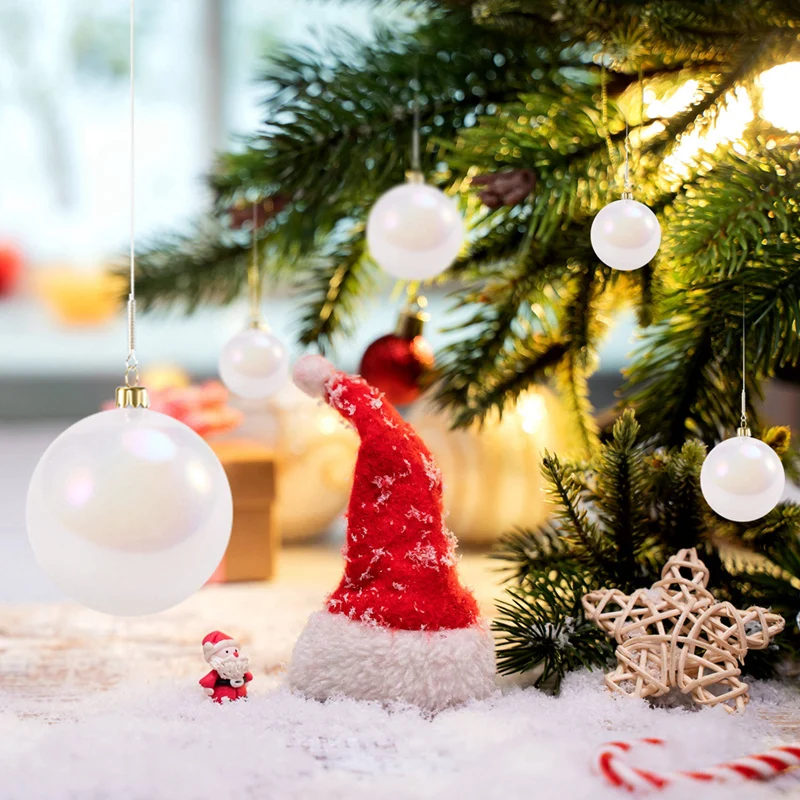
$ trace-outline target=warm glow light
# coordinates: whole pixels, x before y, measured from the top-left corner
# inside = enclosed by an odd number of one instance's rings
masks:
[[[691,174],[691,165],[702,160],[703,153],[713,153],[720,145],[731,144],[737,152],[744,153],[745,149],[740,140],[745,130],[754,117],[753,103],[745,87],[739,87],[727,94],[716,118],[706,125],[701,124],[682,137],[663,164],[675,178],[684,179]],[[789,62],[772,68],[762,73],[759,78],[762,95],[760,116],[772,125],[793,133],[800,133],[800,104],[795,100],[800,84],[800,62]],[[702,96],[698,82],[692,78],[666,97],[659,99],[651,88],[646,89],[644,95],[646,115],[655,121],[647,131],[648,137],[664,129],[660,120],[667,119],[686,110]]]
[[[726,95],[725,101],[714,121],[705,126],[701,125],[680,138],[676,146],[663,163],[678,179],[685,179],[691,174],[691,164],[700,161],[703,153],[713,153],[720,145],[738,142],[747,126],[754,118],[752,103],[746,88],[739,87]]]
[[[644,95],[646,114],[652,119],[659,118],[669,118],[680,112],[685,110],[693,103],[702,98],[702,94],[699,90],[699,82],[691,78],[675,90],[671,95],[659,100],[652,88],[646,89]]]
[[[544,398],[538,394],[529,394],[523,396],[518,402],[516,408],[516,412],[521,419],[521,426],[524,432],[528,434],[535,434],[544,420],[546,414],[546,410]]]
[[[800,104],[798,100],[800,96],[800,62],[792,62],[776,66],[762,73],[759,79],[762,91],[762,104],[760,115],[764,120],[777,127],[792,133],[800,133]]]

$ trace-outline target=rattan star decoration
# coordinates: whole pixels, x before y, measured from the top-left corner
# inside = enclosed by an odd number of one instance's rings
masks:
[[[785,626],[784,618],[758,606],[739,610],[728,602],[718,602],[707,589],[709,572],[694,548],[682,550],[669,559],[662,571],[662,578],[649,589],[638,589],[629,596],[616,589],[603,589],[587,593],[582,600],[587,617],[616,641],[617,668],[604,677],[609,690],[640,698],[663,696],[674,688],[691,697],[698,704],[711,706],[720,705],[730,713],[742,712],[749,699],[749,687],[740,680],[740,665],[749,649],[764,649]]]

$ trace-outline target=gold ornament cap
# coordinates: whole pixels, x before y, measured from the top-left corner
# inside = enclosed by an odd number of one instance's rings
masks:
[[[422,335],[425,323],[430,320],[430,314],[425,311],[427,304],[427,299],[424,297],[418,297],[405,308],[400,314],[395,332],[398,337],[405,339],[410,340]]]
[[[121,386],[116,388],[115,399],[117,408],[148,408],[150,404],[148,392],[144,387],[136,386]]]

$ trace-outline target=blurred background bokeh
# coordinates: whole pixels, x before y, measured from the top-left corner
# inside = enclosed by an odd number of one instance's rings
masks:
[[[24,533],[25,491],[34,465],[49,442],[71,422],[94,411],[111,398],[124,370],[126,325],[119,284],[109,270],[126,252],[128,232],[128,2],[93,3],[86,0],[0,0],[0,509],[0,600],[41,600],[59,596],[33,562]],[[204,181],[218,150],[235,147],[237,135],[254,130],[262,119],[257,78],[261,64],[283,43],[292,42],[323,51],[326,40],[342,28],[356,37],[370,37],[378,14],[383,23],[395,10],[308,0],[137,0],[136,237],[142,243],[162,232],[180,230],[211,202]],[[423,407],[411,411],[449,476],[450,503],[457,512],[450,523],[467,544],[485,544],[510,524],[534,524],[541,513],[536,460],[540,448],[568,446],[569,423],[561,418],[556,397],[547,393],[530,397],[503,424],[492,422],[484,434],[449,434],[444,420],[428,418]],[[184,416],[208,405],[211,433],[256,441],[280,455],[279,499],[275,523],[285,542],[312,541],[333,529],[346,501],[356,440],[335,418],[289,388],[265,404],[230,403],[238,416],[232,432],[215,400],[168,396],[163,401],[183,403]],[[203,308],[187,318],[178,312],[141,315],[137,346],[146,385],[155,390],[215,379],[218,352],[247,316],[245,299],[227,308]],[[600,409],[612,402],[635,330],[632,315],[620,314],[600,354],[601,368],[592,380],[592,401]],[[387,278],[383,298],[371,302],[358,333],[334,354],[340,368],[355,370],[367,344],[392,329],[400,302]],[[298,309],[290,297],[273,291],[264,304],[273,330],[290,343]],[[455,324],[443,289],[429,295],[432,320],[425,334],[436,349],[447,337],[438,330]],[[797,423],[797,396],[775,384],[768,399],[783,424]]]

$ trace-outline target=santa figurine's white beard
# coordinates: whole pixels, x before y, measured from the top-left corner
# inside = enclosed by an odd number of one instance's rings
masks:
[[[229,656],[231,657],[213,656],[209,660],[210,667],[217,672],[219,676],[223,679],[234,681],[242,681],[249,667],[249,658]]]

